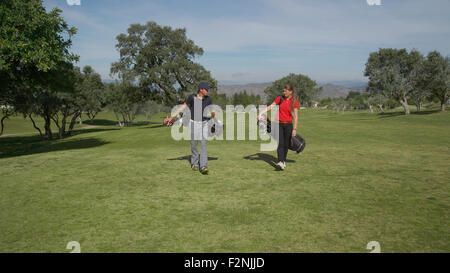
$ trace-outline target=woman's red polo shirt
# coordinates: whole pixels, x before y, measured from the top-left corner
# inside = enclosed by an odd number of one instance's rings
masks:
[[[293,116],[290,110],[291,100],[292,102],[292,97],[289,99],[284,98],[281,104],[280,106],[279,104],[279,112],[277,115],[277,120],[281,121],[285,121],[290,122],[293,120]],[[294,104],[294,108],[299,108],[298,101],[299,100],[295,100]],[[278,96],[273,103],[278,104],[280,100],[280,96]]]

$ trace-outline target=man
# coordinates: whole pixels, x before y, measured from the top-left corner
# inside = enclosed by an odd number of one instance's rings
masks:
[[[204,115],[204,110],[207,106],[212,104],[212,100],[208,95],[209,85],[205,82],[201,82],[198,86],[197,94],[189,95],[183,105],[177,110],[175,114],[168,118],[164,119],[164,123],[168,123],[170,121],[187,107],[189,107],[191,115],[190,127],[191,133],[191,166],[192,170],[196,171],[200,170],[201,174],[208,174],[207,161],[208,161],[206,139],[208,135],[208,128],[207,123],[209,118]],[[197,147],[200,140],[200,156]],[[215,112],[211,112],[211,116],[215,117]]]

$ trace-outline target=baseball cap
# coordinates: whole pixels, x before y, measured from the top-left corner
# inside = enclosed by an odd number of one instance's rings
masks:
[[[198,86],[198,90],[203,89],[209,90],[210,87],[209,87],[208,83],[205,82],[201,82]]]

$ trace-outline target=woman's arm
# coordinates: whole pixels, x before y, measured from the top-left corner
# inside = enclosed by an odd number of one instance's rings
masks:
[[[276,104],[274,101],[272,104],[268,106],[262,111],[260,113],[257,118],[258,120],[261,119],[261,116],[273,108]]]
[[[296,136],[297,133],[296,132],[298,120],[298,108],[294,108],[294,118],[293,116],[294,120],[293,127],[292,136]]]

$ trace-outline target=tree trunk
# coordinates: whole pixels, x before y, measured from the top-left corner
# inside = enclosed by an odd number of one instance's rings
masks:
[[[9,116],[9,112],[7,108],[4,112],[4,115],[1,120],[1,127],[0,136],[3,135],[4,129],[4,120],[8,118]]]
[[[79,118],[79,125],[82,125],[82,114],[80,111]]]
[[[421,108],[421,103],[416,103],[416,107],[418,112],[420,112]]]
[[[69,127],[69,129],[67,133],[67,135],[71,135],[73,129],[76,122],[77,118],[81,116],[81,113],[80,112],[76,112],[72,117]]]
[[[90,112],[92,111],[88,111],[88,113],[87,113],[90,120],[90,124],[93,124],[93,121],[96,116],[98,113],[99,112],[94,111]]]
[[[446,106],[444,101],[442,99],[441,104],[441,111],[445,111]]]
[[[382,113],[384,113],[383,105],[382,104],[378,104],[379,107]]]
[[[59,118],[58,116],[56,120],[53,116],[52,119],[58,128],[58,134],[59,138],[62,138],[61,131],[61,127],[59,123]]]
[[[31,114],[29,114],[29,117],[33,124],[34,128],[38,130],[40,134],[41,137],[43,137],[42,131],[41,131],[39,127],[38,128],[34,120],[35,119],[33,119]]]
[[[409,107],[408,106],[407,99],[405,98],[401,99],[399,101],[403,107],[406,115],[409,115],[410,113]]]
[[[59,128],[59,132],[60,138],[63,138],[65,134],[66,122],[66,120],[67,116],[65,115],[63,115],[61,123],[61,127]]]
[[[4,127],[4,120],[9,116],[5,115],[6,116],[2,117],[1,122],[1,127],[0,136],[3,135]]]
[[[45,127],[44,125],[45,131],[45,137],[48,139],[52,139],[53,135],[52,136],[51,125],[51,118],[47,113],[44,117],[45,123]]]
[[[123,127],[123,124],[121,123],[119,115],[118,116],[117,112],[114,112],[117,120],[118,120],[118,125],[121,127]]]
[[[124,113],[120,114],[122,115],[123,123],[124,126],[128,126],[127,123],[126,115]]]
[[[373,114],[374,113],[373,106],[374,105],[371,105],[369,106],[371,114]]]

